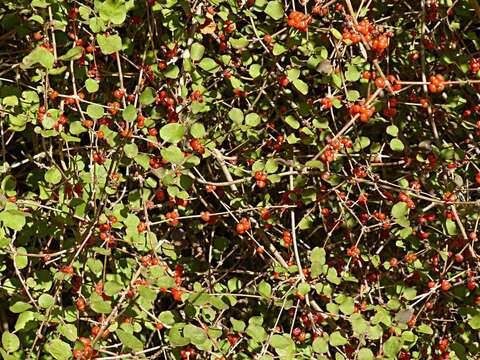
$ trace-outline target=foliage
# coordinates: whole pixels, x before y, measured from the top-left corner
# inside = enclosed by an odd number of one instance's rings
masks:
[[[479,223],[480,53],[478,2],[465,0],[367,1],[354,0],[291,2],[260,0],[79,0],[4,0],[0,6],[0,118],[1,122],[0,265],[0,316],[2,323],[0,353],[4,359],[164,358],[171,359],[475,359],[479,352],[480,306],[477,228]]]

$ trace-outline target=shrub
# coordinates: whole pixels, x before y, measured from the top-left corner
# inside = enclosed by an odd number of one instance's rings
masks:
[[[168,0],[5,1],[0,6],[0,111],[1,129],[0,292],[2,329],[0,354],[6,359],[119,359],[123,358],[208,359],[475,359],[479,352],[480,306],[477,228],[479,223],[480,51],[479,27],[480,9],[476,0],[282,2],[277,0],[222,0],[200,1]]]

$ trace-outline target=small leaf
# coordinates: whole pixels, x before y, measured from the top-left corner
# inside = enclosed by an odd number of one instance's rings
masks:
[[[190,134],[195,138],[202,138],[205,136],[206,132],[205,128],[203,124],[199,122],[197,122],[192,125],[190,129]]]
[[[386,130],[387,134],[388,134],[395,137],[398,135],[398,131],[399,131],[398,127],[394,125],[389,125]]]
[[[401,140],[397,139],[399,138],[394,138],[392,139],[391,139],[389,144],[391,149],[394,151],[403,151],[404,149],[404,145]]]
[[[216,61],[210,58],[204,58],[200,61],[199,66],[204,70],[213,73],[217,72],[219,70],[219,66]]]
[[[330,335],[329,342],[332,346],[340,346],[344,345],[348,343],[348,340],[344,337],[342,335],[339,331],[335,331]]]
[[[402,343],[399,337],[395,336],[392,336],[384,343],[383,348],[384,354],[389,357],[394,358],[396,357],[402,346]]]
[[[125,109],[122,114],[123,119],[130,122],[134,121],[137,117],[137,110],[134,105],[129,104]]]
[[[164,149],[163,147],[161,150],[161,154],[163,158],[164,158],[171,163],[176,164],[181,164],[184,160],[184,155],[182,151],[176,145],[172,145]]]
[[[53,297],[49,294],[43,294],[39,297],[38,302],[41,308],[48,308],[54,305],[55,301]]]
[[[183,138],[185,131],[184,126],[178,123],[169,123],[171,124],[164,125],[160,130],[160,137],[165,141],[171,143],[176,143]]]
[[[73,342],[78,338],[77,328],[75,325],[71,324],[63,324],[58,327],[59,333],[69,340]]]
[[[15,264],[19,270],[26,268],[28,265],[28,257],[23,255],[17,255],[20,254],[25,254],[28,252],[27,251],[24,247],[21,247],[17,248],[17,254],[14,258]]]
[[[48,69],[53,68],[55,60],[53,54],[44,47],[36,47],[30,54],[23,58],[22,62],[25,67],[29,68],[36,64],[39,64]]]
[[[178,77],[180,71],[177,65],[171,65],[165,70],[164,75],[166,78],[175,79]]]
[[[244,119],[244,115],[242,110],[238,108],[233,108],[229,111],[228,115],[231,120],[235,123],[237,124],[241,124],[242,123]]]
[[[324,353],[328,352],[328,340],[325,335],[325,337],[317,337],[314,341],[312,345],[312,348],[314,352],[319,353]]]
[[[79,46],[75,46],[75,47],[70,49],[63,55],[59,57],[59,60],[69,61],[76,60],[77,60],[82,57],[83,47]]]
[[[44,177],[45,179],[48,183],[56,185],[57,184],[61,182],[62,176],[61,172],[56,167],[52,167],[46,172]]]
[[[297,79],[293,81],[293,83],[294,87],[304,95],[307,95],[309,90],[309,88],[307,84],[303,81],[299,79]]]
[[[358,360],[374,360],[375,358],[374,354],[370,349],[366,348],[363,348],[359,350],[357,357]]]
[[[285,121],[288,125],[294,129],[298,129],[300,126],[300,124],[298,120],[292,115],[288,115],[285,119]]]
[[[94,93],[98,91],[99,87],[99,85],[97,81],[89,78],[85,82],[85,87],[89,93]]]
[[[71,348],[69,344],[59,339],[54,339],[47,343],[45,346],[46,351],[51,355],[57,360],[65,360],[71,358]]]
[[[14,352],[19,349],[20,343],[20,342],[18,338],[15,334],[5,331],[2,335],[2,345],[4,349],[8,352]]]
[[[395,218],[401,218],[408,214],[408,207],[406,203],[404,202],[398,202],[392,207],[391,212],[392,216]]]
[[[97,41],[103,54],[108,55],[112,54],[122,49],[122,40],[120,36],[116,35],[109,35],[108,37],[98,33],[97,37]]]
[[[102,118],[104,114],[104,109],[102,106],[95,104],[89,104],[87,107],[87,113],[91,118],[96,120]]]
[[[114,333],[116,333],[123,345],[127,348],[135,351],[139,351],[143,350],[144,345],[143,344],[140,340],[133,335],[123,330],[119,329]]]
[[[139,98],[141,104],[144,105],[149,105],[155,102],[155,89],[154,89],[151,87],[147,87],[141,94]]]
[[[190,339],[191,343],[198,346],[203,344],[208,338],[206,333],[200,328],[196,326],[189,324],[187,324],[184,328],[183,333],[184,337],[186,337]]]
[[[190,52],[192,60],[197,61],[201,60],[203,56],[205,51],[205,47],[201,44],[199,43],[195,43],[193,44],[192,44]]]
[[[106,295],[111,296],[117,295],[123,289],[123,285],[115,281],[107,281],[104,285],[104,291]]]
[[[270,298],[272,289],[270,284],[264,281],[262,281],[258,286],[258,293],[262,296],[266,298]]]
[[[278,1],[269,1],[264,11],[265,13],[275,20],[277,20],[281,19],[284,15],[284,11],[282,3]]]
[[[138,154],[138,146],[134,143],[129,143],[131,144],[126,144],[124,147],[125,154],[128,158],[132,159],[136,157]]]
[[[472,329],[476,330],[480,329],[480,313],[477,314],[468,320],[468,323]]]
[[[172,311],[164,311],[160,313],[158,317],[161,323],[165,325],[172,325],[176,323],[175,317]]]

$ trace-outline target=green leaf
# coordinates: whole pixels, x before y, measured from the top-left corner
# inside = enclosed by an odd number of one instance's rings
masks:
[[[59,339],[55,339],[48,342],[45,346],[45,350],[57,360],[65,360],[71,358],[71,348],[69,344]]]
[[[125,0],[107,0],[102,3],[100,1],[97,6],[101,19],[107,22],[110,22],[116,25],[120,25],[126,20],[128,8],[131,7],[130,2],[125,3]]]
[[[403,151],[404,149],[404,145],[401,140],[397,139],[399,138],[394,138],[392,139],[391,139],[389,144],[391,149],[394,151]]]
[[[392,216],[395,218],[401,218],[408,214],[408,207],[406,203],[402,201],[397,203],[392,207],[391,212]]]
[[[171,143],[176,143],[182,139],[184,135],[185,131],[185,129],[183,125],[178,123],[169,123],[171,124],[164,125],[160,130],[160,137],[165,141]]]
[[[303,81],[299,79],[297,79],[293,81],[293,83],[294,87],[301,93],[304,95],[307,95],[309,90],[309,88],[307,84]]]
[[[166,78],[175,79],[178,77],[180,71],[177,65],[169,65],[167,69],[165,70],[164,75]]]
[[[85,87],[89,93],[94,93],[98,91],[99,89],[99,85],[97,81],[89,78],[85,82]]]
[[[219,66],[216,61],[210,58],[203,58],[199,63],[200,68],[201,68],[206,71],[213,73],[217,72],[219,70]]]
[[[294,353],[295,353],[296,348],[295,343],[291,338],[289,335],[285,334],[281,335],[275,334],[270,339],[270,343],[275,350],[279,356],[292,358]]]
[[[282,3],[278,1],[269,1],[264,11],[265,13],[275,20],[277,20],[281,19],[284,15],[284,11]]]
[[[170,145],[169,147],[161,149],[161,153],[162,157],[169,161],[170,163],[177,164],[181,164],[184,160],[184,155],[183,153],[178,146],[174,145]]]
[[[468,320],[468,323],[472,329],[476,330],[480,329],[480,313],[477,314]]]
[[[278,165],[276,160],[275,162],[275,159],[268,159],[266,163],[265,164],[264,170],[268,173],[271,174],[275,173],[278,169]]]
[[[354,299],[350,297],[348,297],[340,304],[339,308],[341,312],[347,315],[353,314],[354,310]]]
[[[262,281],[258,286],[258,293],[262,296],[266,298],[270,298],[272,289],[270,284],[264,281]]]
[[[272,52],[274,56],[277,56],[287,51],[288,49],[284,46],[279,43],[275,43],[273,47],[273,48]]]
[[[208,338],[206,333],[200,328],[196,326],[189,324],[188,324],[183,328],[183,333],[184,337],[189,338],[192,344],[197,345],[202,345],[207,339]]]
[[[205,136],[206,132],[205,128],[203,124],[199,122],[197,122],[192,125],[190,129],[190,134],[195,138],[202,138]]]
[[[130,104],[125,109],[122,114],[123,119],[130,122],[134,121],[137,117],[137,110],[134,105]]]
[[[18,301],[16,302],[10,306],[9,310],[13,313],[21,313],[27,310],[32,308],[32,305],[24,302],[22,301]]]
[[[79,46],[75,46],[75,47],[70,49],[63,55],[59,57],[59,60],[69,61],[76,60],[77,60],[82,57],[83,47]]]
[[[4,349],[8,352],[14,352],[19,349],[20,345],[20,341],[16,335],[7,331],[4,331],[2,335],[2,345]]]
[[[420,324],[416,329],[417,329],[417,332],[424,333],[424,334],[433,335],[434,332],[432,328],[428,325],[424,324]],[[480,315],[479,317],[479,329],[480,327]]]
[[[340,346],[344,345],[348,343],[348,340],[344,337],[342,335],[339,331],[334,331],[330,336],[329,341],[330,345],[335,346]]]
[[[152,88],[152,87],[148,87],[144,89],[139,98],[141,104],[144,105],[149,105],[155,102],[156,92],[155,94],[155,89]]]
[[[53,54],[43,47],[36,47],[30,54],[23,58],[22,63],[26,68],[30,68],[34,65],[39,64],[48,69],[53,68],[55,60]]]
[[[357,314],[352,314],[350,317],[350,321],[354,334],[358,336],[364,334],[369,331],[368,330],[368,323],[361,314],[355,313]]]
[[[333,28],[331,28],[330,31],[335,38],[339,40],[343,39],[342,38],[342,35],[337,29]]]
[[[73,324],[62,324],[64,325],[60,325],[58,328],[59,333],[69,340],[73,342],[78,338],[77,327]]]
[[[311,265],[311,275],[313,278],[317,277],[322,273],[326,258],[326,254],[325,249],[317,247],[312,250],[310,257]]]
[[[392,135],[390,136],[396,137],[398,135],[398,131],[399,131],[398,127],[394,125],[389,125],[386,129],[387,134]]]
[[[457,235],[458,232],[456,222],[450,219],[446,219],[445,224],[446,229],[448,234],[449,235],[454,236],[452,235]]]
[[[55,301],[53,296],[49,294],[43,294],[39,297],[38,302],[39,306],[43,308],[48,308],[54,305]]]
[[[319,353],[324,353],[328,352],[328,340],[326,336],[322,337],[318,337],[313,341],[312,348],[314,352]]]
[[[89,258],[86,263],[87,266],[90,271],[97,275],[100,275],[103,269],[103,264],[101,260],[92,258]]]
[[[126,144],[124,147],[125,154],[128,158],[133,159],[138,155],[138,146],[134,143],[129,143],[131,144]]]
[[[97,34],[97,41],[103,54],[108,55],[112,54],[122,49],[122,40],[120,36],[116,35],[110,35],[107,37],[101,34]]]
[[[341,279],[338,277],[337,272],[335,268],[332,267],[328,269],[326,278],[327,278],[328,281],[338,285],[341,283]]]
[[[363,348],[359,350],[357,358],[359,360],[374,360],[375,358],[374,354],[370,349],[366,348]]]
[[[102,118],[104,115],[104,109],[102,106],[95,104],[89,104],[86,111],[87,113],[91,118],[96,120]]]
[[[250,323],[245,332],[257,342],[261,342],[267,339],[267,334],[265,330],[262,326]]]
[[[396,357],[402,346],[402,343],[399,337],[395,336],[392,336],[384,343],[383,348],[384,354],[389,357],[394,358]]]
[[[172,325],[176,323],[175,317],[172,311],[164,311],[159,314],[158,318],[162,324],[171,326]]]
[[[345,73],[345,77],[347,81],[354,82],[358,81],[360,79],[361,75],[356,66],[352,65],[350,65]]]
[[[237,124],[241,124],[242,123],[244,119],[244,115],[242,110],[238,108],[233,108],[229,111],[228,115],[231,120],[235,123]]]
[[[122,24],[126,19],[128,9],[126,3],[122,0],[107,0],[97,5],[100,16],[104,21],[114,23],[112,24],[118,25]]]
[[[140,340],[133,335],[123,330],[119,329],[118,328],[116,332],[115,332],[122,343],[126,348],[136,351],[140,351],[143,350],[144,345],[143,344]]]
[[[198,43],[193,43],[190,50],[191,58],[192,60],[197,61],[201,60],[203,56],[205,51],[205,47],[202,44]]]
[[[60,183],[61,179],[62,179],[62,175],[60,171],[57,167],[52,167],[46,172],[44,177],[45,179],[48,183],[56,185],[56,184]]]
[[[356,90],[349,90],[347,93],[347,100],[352,102],[358,100],[360,97],[360,93]]]
[[[111,312],[111,303],[108,301],[103,300],[101,296],[96,293],[92,293],[92,294],[90,298],[90,308],[97,313],[100,313],[107,314]]]
[[[300,126],[300,124],[298,120],[292,115],[288,115],[285,119],[285,121],[288,125],[294,129],[298,129]]]
[[[26,268],[28,265],[28,258],[27,256],[19,255],[15,255],[14,259],[15,263],[15,264],[19,270]],[[18,248],[17,249],[17,254],[25,254],[28,252],[27,251],[24,247],[20,247]]]
[[[119,294],[122,289],[123,289],[123,285],[115,281],[107,281],[104,285],[104,290],[105,294],[109,296],[113,296]]]
[[[245,124],[250,127],[254,127],[259,125],[261,123],[261,119],[259,115],[256,113],[250,113],[245,116]]]

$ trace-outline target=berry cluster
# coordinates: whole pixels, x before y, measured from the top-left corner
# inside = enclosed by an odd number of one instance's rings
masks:
[[[241,235],[242,234],[243,234],[249,230],[251,229],[251,227],[249,219],[245,217],[244,216],[236,226],[236,232]]]
[[[288,16],[288,20],[287,22],[288,26],[293,27],[303,32],[306,32],[308,27],[311,23],[312,21],[312,17],[304,14],[304,13],[297,11],[292,11]]]
[[[267,176],[264,172],[260,171],[256,172],[255,173],[254,178],[255,178],[257,186],[261,189],[265,187],[267,185],[268,179],[267,181]]]
[[[438,74],[437,75],[432,75],[431,77],[430,75],[428,88],[431,93],[440,93],[444,91],[445,86],[444,82],[445,80],[443,76],[444,75]]]
[[[364,105],[359,104],[355,104],[350,107],[349,112],[352,116],[359,115],[359,118],[361,122],[366,123],[372,117],[375,112],[375,107],[372,106],[368,107]]]

